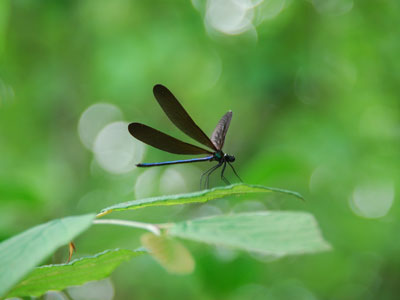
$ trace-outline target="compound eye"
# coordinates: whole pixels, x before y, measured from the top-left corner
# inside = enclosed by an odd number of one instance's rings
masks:
[[[230,156],[230,162],[234,162],[235,161],[235,157],[234,156]]]

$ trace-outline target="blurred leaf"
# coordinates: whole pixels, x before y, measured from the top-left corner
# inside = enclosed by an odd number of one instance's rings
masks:
[[[158,236],[151,233],[147,233],[141,236],[141,241],[143,245],[149,250],[151,254],[167,271],[171,273],[182,274],[188,274],[192,273],[195,267],[195,262],[191,254],[184,245],[168,236]]]
[[[300,254],[317,252],[329,250],[331,247],[322,237],[317,223],[312,215],[308,213],[296,212],[254,212],[252,213],[246,213],[216,216],[183,222],[174,224],[168,231],[170,235],[206,243],[231,247],[263,254],[283,256],[293,254]]]
[[[62,290],[70,286],[77,285],[81,285],[89,281],[100,280],[109,276],[113,270],[123,262],[128,260],[136,256],[147,253],[143,251],[135,251],[124,249],[114,249],[105,251],[92,256],[84,257],[73,261],[67,264],[49,265],[36,268],[29,276],[15,287],[7,296],[8,297],[34,296],[38,297],[50,290]]]
[[[212,200],[229,196],[256,193],[266,193],[275,192],[287,194],[298,198],[303,199],[301,195],[295,192],[276,188],[267,187],[259,185],[253,185],[241,183],[239,184],[235,184],[223,187],[217,187],[212,189],[196,192],[184,194],[162,196],[130,201],[113,205],[102,210],[100,214],[106,214],[115,211],[120,211],[155,206],[176,205],[205,202]]]
[[[95,214],[87,214],[87,215],[68,217],[54,220],[32,228],[20,234],[2,242],[0,245],[0,265],[2,269],[0,273],[0,297],[5,295],[7,291],[23,278],[26,274],[38,264],[52,253],[59,247],[67,244],[74,238],[88,228],[92,223]]]
[[[29,205],[33,206],[41,201],[40,198],[31,187],[27,186],[27,184],[22,183],[22,180],[18,181],[19,180],[11,180],[4,175],[0,180],[0,194],[4,200],[9,202],[13,201],[18,203],[19,202],[24,202],[27,206]]]

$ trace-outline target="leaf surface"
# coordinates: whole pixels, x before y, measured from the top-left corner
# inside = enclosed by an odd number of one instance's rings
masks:
[[[141,240],[142,244],[150,253],[168,272],[178,274],[188,274],[192,273],[195,267],[195,262],[190,252],[181,242],[164,235],[160,236],[155,235],[152,233],[147,233],[141,236]]]
[[[303,199],[301,195],[295,192],[276,188],[267,187],[259,185],[252,185],[241,183],[228,186],[221,187],[185,194],[171,195],[135,200],[121,203],[110,206],[102,210],[100,214],[102,215],[107,214],[113,211],[121,211],[125,210],[136,209],[153,206],[179,205],[191,203],[199,203],[230,196],[236,196],[255,193],[284,193],[298,198]]]
[[[276,211],[272,212],[257,212],[215,216],[173,224],[167,231],[170,235],[186,239],[212,244],[230,247],[268,255],[281,256],[299,254],[311,253],[329,250],[331,247],[323,238],[320,232],[319,227],[314,217],[310,213],[296,212],[283,212]]]
[[[0,297],[5,295],[10,289],[22,279],[36,266],[51,254],[59,247],[67,244],[90,226],[95,215],[93,214],[86,214],[88,215],[73,216],[60,219],[56,219],[34,227],[23,232],[0,243]]]
[[[89,281],[100,280],[108,277],[117,266],[133,257],[146,253],[143,251],[135,251],[124,249],[114,249],[105,251],[92,256],[84,257],[70,262],[66,264],[49,265],[36,268],[6,296],[10,297],[33,296],[38,297],[50,290],[62,290],[70,286],[81,285]]]

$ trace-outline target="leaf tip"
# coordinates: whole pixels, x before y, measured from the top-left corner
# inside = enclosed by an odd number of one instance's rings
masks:
[[[104,216],[112,212],[114,210],[110,209],[107,209],[103,210],[95,216],[97,217],[95,218],[99,218]]]

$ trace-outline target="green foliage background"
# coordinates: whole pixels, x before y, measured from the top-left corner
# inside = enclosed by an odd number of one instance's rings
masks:
[[[399,180],[399,147],[400,1],[330,0],[322,10],[319,1],[263,1],[286,4],[279,14],[256,25],[254,30],[236,36],[207,31],[204,20],[206,1],[42,1],[17,0],[0,3],[0,240],[5,239],[32,226],[58,217],[95,211],[112,204],[134,199],[134,186],[143,169],[118,175],[107,173],[96,163],[93,154],[80,143],[77,128],[81,113],[92,104],[103,102],[114,104],[122,110],[125,120],[146,123],[180,138],[184,138],[162,113],[152,95],[152,86],[159,82],[170,88],[205,132],[210,133],[221,116],[230,108],[234,113],[224,150],[236,156],[235,166],[245,182],[290,189],[300,192],[306,199],[305,204],[279,196],[252,196],[246,202],[268,209],[301,210],[313,213],[334,250],[326,253],[280,259],[265,258],[194,244],[188,244],[196,260],[196,271],[190,276],[170,275],[147,256],[140,257],[119,268],[112,277],[116,292],[115,299],[264,299],[330,299],[397,299],[400,275],[399,210],[397,191]],[[76,241],[79,256],[118,247],[135,249],[140,246],[139,233],[131,230],[98,226]],[[119,216],[146,222],[166,222],[201,215],[203,210],[229,213],[239,201],[218,200],[215,204],[185,208],[148,208]],[[366,219],[356,206],[360,194],[376,208],[390,197],[394,202],[381,217]],[[191,168],[194,178],[186,183],[184,192],[198,190],[198,177],[209,165],[201,164]],[[176,157],[148,147],[144,161],[160,161]],[[66,256],[65,249],[56,253],[47,263],[63,262]],[[159,176],[149,184],[152,195],[160,195]],[[223,183],[215,176],[214,185]]]

